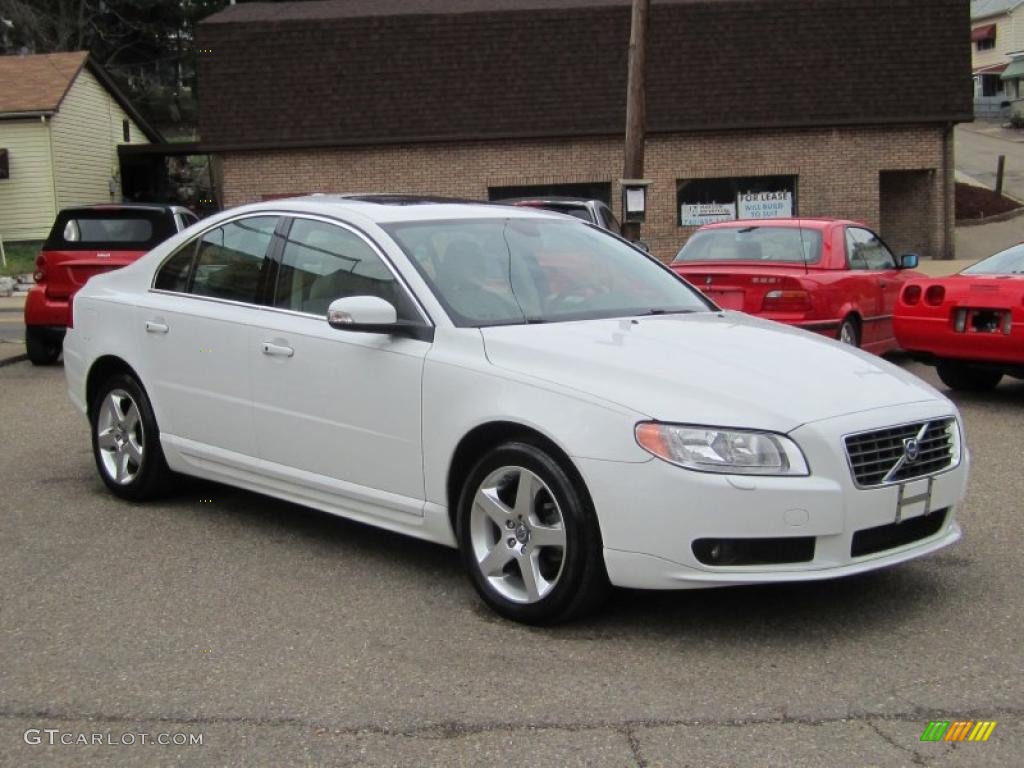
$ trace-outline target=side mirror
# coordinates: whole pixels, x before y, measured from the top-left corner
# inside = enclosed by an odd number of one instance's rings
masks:
[[[330,326],[336,329],[359,332],[380,333],[392,333],[397,323],[397,312],[394,306],[385,300],[375,296],[353,296],[336,299],[328,306],[327,319]]]
[[[638,240],[633,244],[642,250],[650,254],[650,246],[647,242]]]
[[[910,253],[901,255],[899,262],[899,269],[917,269],[920,260],[918,255]]]
[[[375,296],[353,296],[336,299],[329,306],[327,313],[327,322],[333,328],[346,331],[404,336],[423,341],[432,342],[434,338],[434,325],[398,320],[396,308],[386,300]]]

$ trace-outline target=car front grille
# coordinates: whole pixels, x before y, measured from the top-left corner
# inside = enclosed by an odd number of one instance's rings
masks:
[[[954,460],[955,436],[956,425],[953,417],[919,422],[855,434],[845,438],[846,450],[853,476],[857,484],[862,487],[877,486],[926,476],[948,468]],[[909,441],[916,443],[916,457],[912,445],[908,446]]]

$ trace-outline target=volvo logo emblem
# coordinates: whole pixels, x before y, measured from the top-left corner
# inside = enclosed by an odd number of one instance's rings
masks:
[[[516,539],[522,544],[526,544],[529,540],[530,536],[528,527],[524,523],[520,523],[515,530]]]
[[[905,461],[909,464],[913,463],[920,457],[920,445],[917,438],[913,437],[904,439],[903,444]]]

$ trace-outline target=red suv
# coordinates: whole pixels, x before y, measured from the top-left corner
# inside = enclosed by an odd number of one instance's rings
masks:
[[[75,293],[93,275],[122,267],[137,259],[155,246],[198,220],[190,210],[179,206],[148,204],[125,204],[121,205],[96,205],[63,209],[59,214],[36,262],[35,285],[30,291],[25,304],[25,317],[27,356],[36,365],[54,364],[60,356],[65,331],[71,321],[71,301]]]

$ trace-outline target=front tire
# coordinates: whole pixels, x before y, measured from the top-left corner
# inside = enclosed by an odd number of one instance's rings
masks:
[[[116,374],[105,381],[98,389],[90,407],[90,420],[94,458],[101,478],[112,493],[124,499],[139,501],[154,497],[166,487],[170,474],[160,445],[159,432],[150,402],[143,388],[133,376],[126,374]]]
[[[62,338],[47,329],[29,325],[25,330],[27,356],[31,363],[37,366],[47,366],[55,364],[58,360],[62,351]]]
[[[576,618],[600,606],[610,588],[603,562],[603,549],[594,510],[585,489],[545,447],[526,440],[507,442],[486,454],[467,477],[460,496],[456,526],[461,558],[479,595],[497,613],[512,620],[535,625],[553,624]]]
[[[1001,371],[974,367],[961,362],[945,360],[937,364],[937,373],[942,382],[948,387],[954,390],[973,392],[982,392],[992,390],[999,384],[1004,375]]]

